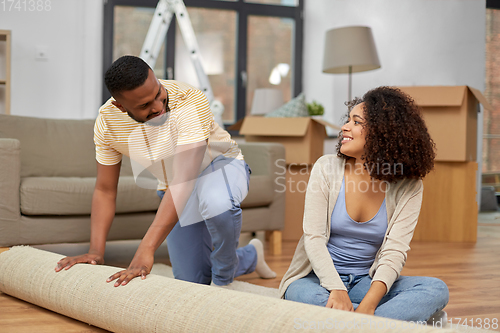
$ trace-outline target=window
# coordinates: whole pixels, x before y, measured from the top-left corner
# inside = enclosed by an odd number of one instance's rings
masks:
[[[235,102],[236,82],[235,78],[236,74],[236,27],[237,19],[236,12],[226,10],[202,8],[194,8],[190,7],[188,11],[199,47],[205,73],[207,74],[214,94],[214,99],[219,101],[224,105],[223,122],[231,124],[236,121]],[[175,42],[175,79],[192,85],[198,87],[199,85],[197,76],[184,43],[180,29],[176,29]]]
[[[113,61],[124,55],[130,54],[133,55],[139,55],[141,50],[144,39],[148,31],[149,25],[153,16],[154,8],[142,7],[120,6],[114,6],[114,16],[113,29],[114,33],[113,40],[113,55],[112,57]],[[159,77],[164,77],[165,69],[165,56],[164,52],[165,48],[163,45],[154,69],[155,74]]]
[[[250,111],[254,89],[271,87],[281,89],[286,101],[302,92],[302,54],[303,22],[302,18],[303,0],[184,0],[199,46],[205,72],[208,76],[216,100],[221,101],[225,109],[223,116],[224,124],[230,125],[245,117]],[[105,71],[117,57],[127,54],[139,55],[144,40],[157,2],[153,0],[109,0],[105,4],[103,66]],[[198,86],[198,80],[193,66],[187,56],[181,32],[173,18],[154,71],[158,78],[174,79]],[[270,79],[278,67],[290,70],[286,71],[281,70],[281,75]],[[103,91],[103,100],[109,99],[109,94],[104,86]]]
[[[292,52],[293,20],[285,18],[281,18],[258,16],[249,16],[248,21],[248,41],[247,64],[248,73],[247,86],[247,97],[246,114],[250,113],[255,89],[262,88],[274,88],[278,87],[282,90],[284,99],[286,101],[291,99],[291,86],[292,82],[291,77],[286,71],[280,74],[278,69],[281,64],[287,66],[292,63],[293,56]],[[277,77],[273,77],[276,72]]]
[[[247,2],[259,3],[272,4],[282,5],[289,6],[297,6],[298,4],[298,0],[244,0]]]

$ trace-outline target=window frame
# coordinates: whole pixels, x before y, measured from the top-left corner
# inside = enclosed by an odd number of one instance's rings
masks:
[[[491,9],[500,9],[500,0],[486,0],[486,8]]]
[[[293,6],[253,3],[242,0],[235,1],[213,0],[184,0],[186,7],[192,7],[235,11],[237,16],[236,55],[236,79],[235,95],[236,101],[235,106],[236,110],[235,123],[246,117],[246,88],[241,74],[247,72],[248,30],[248,16],[263,16],[285,18],[292,18],[295,22],[292,45],[292,96],[298,96],[302,91],[303,65],[303,16],[304,0],[298,0],[298,6]],[[105,71],[111,65],[113,57],[114,11],[115,6],[149,7],[155,8],[158,2],[157,0],[107,0],[104,5],[103,44],[103,77]],[[166,37],[165,68],[164,78],[175,78],[175,38],[176,21],[174,15]],[[104,84],[102,94],[103,103],[111,96]],[[239,133],[231,131],[233,135]]]

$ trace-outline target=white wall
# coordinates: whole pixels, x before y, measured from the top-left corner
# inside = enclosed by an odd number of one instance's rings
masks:
[[[327,30],[338,27],[352,25],[368,25],[372,28],[382,68],[374,71],[353,74],[353,95],[361,95],[369,89],[381,85],[469,85],[484,91],[485,51],[485,0],[306,0],[304,15],[304,91],[308,100],[317,100],[324,104],[327,119],[338,124],[340,117],[345,111],[344,102],[347,98],[347,75],[323,74],[321,70],[323,54],[324,35]],[[102,71],[102,22],[103,0],[51,0],[51,11],[34,12],[13,10],[9,11],[0,10],[0,29],[11,29],[13,34],[12,69],[12,114],[61,118],[82,118],[95,116],[101,101]],[[35,60],[36,46],[48,46],[48,60]]]
[[[344,102],[347,98],[347,74],[322,74],[322,67],[325,31],[343,26],[358,25],[371,26],[382,67],[376,70],[352,74],[352,96],[360,96],[369,89],[383,85],[469,85],[484,92],[485,86],[485,48],[486,6],[483,0],[306,0],[304,14],[304,92],[308,100],[317,100],[325,105],[325,118],[333,123],[341,124],[340,119],[346,110]],[[478,139],[478,203],[481,183],[480,174],[482,167],[482,139]],[[478,115],[478,138],[483,137],[483,112]],[[335,130],[328,134],[336,134]]]
[[[0,10],[0,29],[12,30],[12,89],[11,114],[52,118],[94,118],[101,103],[102,71],[102,26],[103,0],[50,0],[50,10],[32,11],[22,9]],[[37,47],[47,48],[47,60],[35,59]]]

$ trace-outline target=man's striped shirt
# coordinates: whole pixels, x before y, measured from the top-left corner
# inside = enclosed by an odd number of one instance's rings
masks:
[[[109,99],[99,110],[94,129],[94,140],[96,148],[96,160],[103,165],[113,165],[120,162],[123,154],[131,158],[135,176],[140,168],[147,169],[155,175],[159,181],[158,190],[165,190],[168,182],[166,178],[165,161],[171,160],[177,146],[201,142],[208,139],[208,143],[201,169],[205,169],[213,159],[222,154],[226,157],[243,160],[243,156],[235,141],[231,139],[230,135],[215,122],[206,96],[199,90],[187,84],[171,80],[158,80],[168,92],[168,105],[170,112],[163,116],[166,120],[162,125],[152,126],[150,121],[146,123],[140,123],[134,120],[111,103],[114,99]]]

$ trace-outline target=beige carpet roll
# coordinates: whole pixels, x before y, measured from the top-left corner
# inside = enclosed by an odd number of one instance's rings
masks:
[[[442,333],[451,331],[428,328],[409,327],[409,323],[340,311],[216,287],[195,284],[151,274],[145,280],[134,279],[127,286],[115,288],[112,283],[106,283],[106,278],[117,272],[118,268],[106,266],[77,265],[67,271],[55,272],[54,267],[63,256],[29,247],[16,247],[0,254],[0,291],[75,319],[115,332],[289,332],[298,330],[331,331],[342,332],[346,331],[379,332],[423,332],[438,331]]]

